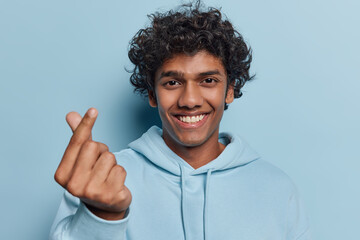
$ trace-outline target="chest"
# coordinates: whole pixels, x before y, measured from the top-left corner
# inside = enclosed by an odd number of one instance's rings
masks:
[[[128,186],[133,195],[133,201],[130,207],[130,216],[127,234],[128,239],[179,239],[194,240],[204,239],[208,240],[225,239],[250,239],[254,240],[277,239],[284,239],[286,230],[286,221],[287,199],[281,194],[276,194],[276,187],[257,181],[252,181],[252,177],[233,172],[219,176],[215,174],[208,179],[205,175],[189,176],[184,179],[177,177],[165,177],[160,174],[143,174],[141,179],[129,179]]]

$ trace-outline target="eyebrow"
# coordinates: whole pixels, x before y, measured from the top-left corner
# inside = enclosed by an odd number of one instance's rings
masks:
[[[163,78],[164,77],[174,77],[183,78],[184,74],[183,72],[175,71],[168,71],[166,72],[162,72],[160,75],[159,79]],[[222,75],[219,70],[209,70],[211,71],[202,72],[197,75],[202,76],[218,75]]]
[[[217,70],[210,70],[212,71],[203,72],[198,75],[202,76],[215,75],[223,75]]]
[[[160,75],[159,79],[163,78],[164,77],[183,77],[184,74],[182,72],[174,71],[168,71],[166,72],[162,72]]]

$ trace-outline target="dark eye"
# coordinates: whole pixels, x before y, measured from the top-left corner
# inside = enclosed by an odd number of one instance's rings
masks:
[[[206,83],[211,83],[215,81],[215,80],[211,78],[208,78],[203,81]]]
[[[169,89],[177,88],[178,86],[179,84],[180,86],[180,82],[175,80],[170,80],[166,82],[162,85],[165,87]]]
[[[202,83],[208,86],[212,86],[216,84],[218,81],[218,80],[211,78],[207,78],[203,80]]]
[[[173,86],[177,84],[178,84],[178,82],[173,80],[167,82],[168,85]]]

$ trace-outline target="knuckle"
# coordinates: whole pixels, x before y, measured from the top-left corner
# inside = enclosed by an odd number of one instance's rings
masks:
[[[111,161],[116,162],[116,158],[115,158],[114,154],[110,153],[112,152],[105,151],[107,152],[102,153],[103,158],[109,161]]]
[[[93,141],[88,139],[88,140],[85,141],[83,145],[85,146],[83,147],[89,148],[93,148],[97,147],[97,146],[96,142]]]
[[[88,151],[100,152],[99,151],[99,145],[95,142],[91,140],[86,140],[83,145],[83,148],[87,150]]]
[[[99,194],[93,186],[89,185],[85,188],[84,193],[84,197],[88,199],[95,200],[97,200],[99,198]]]
[[[118,196],[118,200],[122,202],[126,200],[127,197],[125,193],[123,193],[123,191],[119,193]]]
[[[55,181],[62,186],[65,186],[67,181],[66,177],[61,170],[58,169],[55,173],[54,176]]]
[[[109,151],[109,147],[105,144],[100,142],[98,142],[99,145],[104,151],[105,152]]]
[[[127,172],[126,171],[122,166],[118,165],[116,165],[115,168],[116,172],[121,175],[125,175],[126,177]]]
[[[124,190],[120,191],[118,195],[118,200],[122,202],[126,201],[127,200],[131,199],[131,196],[129,196],[129,192],[124,188]]]
[[[76,182],[77,181],[72,181],[70,180],[67,185],[66,188],[68,192],[69,192],[73,195],[77,197],[82,197],[83,195],[82,191],[81,190],[81,189]]]

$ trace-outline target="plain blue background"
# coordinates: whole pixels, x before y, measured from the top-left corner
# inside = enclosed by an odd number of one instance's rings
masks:
[[[147,106],[147,102],[133,94],[126,68],[132,67],[127,57],[128,42],[134,34],[148,22],[146,15],[157,10],[166,10],[181,2],[164,0],[143,1],[45,0],[20,1],[16,0],[0,0],[0,100],[1,104],[0,135],[0,195],[0,239],[46,239],[61,198],[63,189],[54,182],[53,175],[72,134],[65,121],[66,112],[75,110],[82,114],[91,106],[98,108],[99,116],[94,129],[94,139],[108,144],[112,152],[125,148],[127,143],[137,138],[151,125],[159,121],[154,110]],[[206,1],[207,5],[220,6],[253,49],[252,73],[257,73],[256,79],[244,88],[244,96],[233,103],[225,113],[222,124],[222,131],[231,131],[241,134],[263,157],[288,173],[297,185],[307,208],[314,239],[336,240],[341,239],[353,240],[360,239],[359,229],[360,223],[360,159],[359,148],[360,98],[359,35],[360,5],[358,0],[307,0],[239,1],[231,0],[215,1]]]

